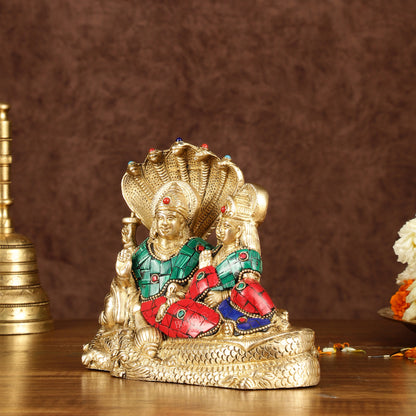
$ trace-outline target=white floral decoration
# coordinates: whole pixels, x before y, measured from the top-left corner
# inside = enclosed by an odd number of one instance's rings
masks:
[[[416,218],[414,218],[405,223],[398,233],[400,237],[395,243],[393,247],[394,251],[398,257],[398,261],[402,263],[407,263],[412,266],[416,267]]]
[[[406,289],[410,292],[409,293],[406,298],[406,302],[410,304],[416,301],[416,280]]]
[[[413,218],[404,224],[398,233],[400,238],[396,241],[393,247],[394,251],[398,257],[398,261],[402,263],[407,263],[407,266],[405,270],[397,276],[396,283],[401,286],[407,280],[415,280],[407,289],[409,292],[406,298],[406,303],[411,304],[404,313],[402,319],[406,321],[416,320],[416,218]]]
[[[403,272],[401,272],[397,277],[396,282],[400,287],[407,280],[411,280],[415,279],[416,275],[416,263],[412,263],[414,264],[409,264]]]
[[[406,310],[403,315],[402,319],[405,321],[411,321],[416,320],[416,302],[413,302]]]

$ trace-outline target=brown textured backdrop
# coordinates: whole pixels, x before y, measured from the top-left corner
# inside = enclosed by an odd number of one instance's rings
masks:
[[[263,282],[277,304],[288,309],[294,318],[373,318],[395,289],[395,277],[401,269],[392,250],[400,226],[416,213],[416,3],[412,1],[375,1],[305,0],[222,1],[40,0],[0,0],[0,100],[11,105],[14,159],[12,192],[15,202],[12,215],[16,229],[32,238],[37,249],[41,281],[51,300],[54,318],[90,318],[98,315],[113,275],[115,258],[120,246],[121,218],[129,212],[120,195],[120,181],[129,160],[142,161],[149,147],[168,148],[178,135],[195,144],[207,143],[219,155],[230,154],[242,169],[248,182],[261,183],[272,195],[268,215],[260,230],[265,268]]]

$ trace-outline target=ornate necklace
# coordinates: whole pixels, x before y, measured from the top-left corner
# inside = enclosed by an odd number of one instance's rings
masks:
[[[240,247],[236,244],[232,244],[234,245],[222,246],[220,249],[214,257],[213,260],[213,266],[216,267],[223,261],[232,253],[240,249],[244,248],[245,247]]]
[[[169,247],[164,247],[158,243],[159,239],[154,239],[149,246],[152,255],[159,260],[164,261],[168,260],[178,254],[181,249],[187,240],[181,240],[174,242],[176,243],[168,246]]]

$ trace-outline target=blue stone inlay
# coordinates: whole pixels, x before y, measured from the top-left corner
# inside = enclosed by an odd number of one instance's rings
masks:
[[[232,307],[230,303],[230,298],[226,298],[219,306],[218,309],[224,318],[225,319],[229,319],[235,322],[238,330],[242,331],[246,331],[256,329],[260,329],[271,324],[269,319],[251,317],[247,316],[241,312]],[[245,317],[247,320],[244,322],[238,322],[239,317]]]

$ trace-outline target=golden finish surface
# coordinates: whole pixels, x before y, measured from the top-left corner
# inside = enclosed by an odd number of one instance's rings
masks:
[[[203,147],[199,148],[184,142],[176,142],[168,151],[151,150],[144,163],[130,162],[122,181],[122,192],[132,216],[123,219],[122,237],[123,247],[117,257],[116,272],[99,319],[100,328],[92,341],[84,346],[82,361],[87,368],[108,371],[113,376],[137,380],[168,382],[248,390],[315,386],[320,380],[320,371],[313,330],[306,328],[295,328],[289,323],[287,311],[270,306],[264,293],[258,309],[252,312],[234,303],[237,291],[247,286],[258,287],[261,276],[260,244],[257,227],[265,218],[268,202],[268,194],[261,186],[245,183],[240,169],[228,158],[221,159]],[[145,261],[138,271],[133,264],[137,251],[148,249],[153,263],[165,268],[172,259],[181,259],[182,249],[193,236],[206,238],[215,226],[218,248],[201,250],[199,257],[199,273],[196,266],[183,281],[178,276],[160,285],[160,292],[154,293],[139,281],[136,286],[137,273],[145,280]],[[186,308],[170,316],[175,305],[186,305],[188,298],[190,304],[209,312],[205,316],[219,316],[219,321],[210,329],[191,335],[176,334],[176,327],[187,313]],[[237,273],[233,268],[231,284],[227,286],[229,277],[203,292],[196,303],[190,300],[197,281],[208,273],[221,274],[220,270],[238,259],[245,261],[250,254],[255,259],[252,267],[245,266]],[[149,228],[149,242],[138,245],[135,240],[136,229],[141,224]],[[246,330],[234,316],[240,313],[246,318],[264,322]],[[152,319],[147,309],[150,302],[163,302]],[[234,310],[231,315],[220,307],[228,302]],[[150,278],[159,283],[159,275],[150,268]],[[166,318],[170,329],[164,328]]]
[[[175,143],[169,150],[165,151],[156,150],[149,153],[144,163],[129,162],[127,171],[122,180],[122,194],[128,206],[149,230],[154,217],[154,197],[161,187],[169,182],[180,181],[187,183],[195,190],[201,199],[199,206],[199,211],[193,220],[191,226],[191,234],[197,236],[205,236],[209,234],[210,229],[214,226],[221,208],[228,196],[234,194],[237,189],[243,185],[244,179],[241,170],[230,160],[226,158],[221,159],[206,149],[197,147],[187,143],[179,144]]]
[[[7,117],[9,105],[1,104],[0,109],[0,234],[0,334],[24,334],[44,332],[53,328],[47,295],[41,287],[39,280],[35,249],[32,243],[27,237],[14,232],[9,212],[9,208],[13,201],[10,197],[10,166],[12,159],[10,152],[11,139],[10,134],[10,123]]]
[[[293,321],[294,326],[313,328],[316,334],[316,345],[323,347],[332,346],[335,341],[348,340],[352,346],[365,350],[368,354],[358,353],[341,353],[320,356],[321,382],[314,388],[245,391],[247,390],[213,388],[169,383],[152,383],[114,378],[102,371],[86,371],[79,363],[80,345],[95,334],[97,323],[92,320],[55,321],[54,332],[32,335],[0,337],[0,399],[2,416],[80,415],[85,416],[204,416],[212,414],[232,416],[372,416],[387,415],[414,416],[416,405],[416,367],[409,359],[372,359],[367,357],[393,353],[401,348],[415,345],[415,334],[402,325],[376,316],[374,320],[319,320]]]

